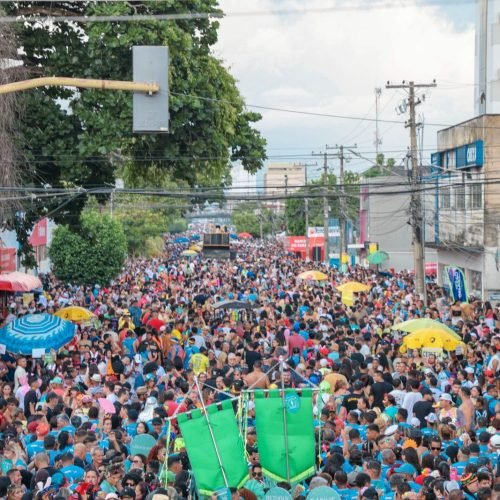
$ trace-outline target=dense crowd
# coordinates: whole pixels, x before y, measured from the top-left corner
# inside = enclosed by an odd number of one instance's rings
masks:
[[[471,297],[468,304],[453,303],[431,279],[427,282],[428,306],[415,292],[411,273],[382,273],[356,266],[343,273],[316,263],[305,263],[273,243],[248,242],[240,245],[236,261],[213,261],[179,256],[185,247],[169,242],[163,259],[130,261],[122,274],[109,286],[80,287],[57,282],[51,275],[43,276],[44,292],[26,306],[20,297],[12,296],[4,325],[27,313],[54,312],[68,305],[84,306],[95,314],[96,321],[80,324],[73,342],[39,360],[5,353],[0,357],[0,497],[9,500],[171,499],[195,496],[196,484],[175,415],[240,395],[245,388],[259,389],[319,387],[313,407],[318,453],[317,474],[300,484],[278,483],[297,499],[320,486],[332,487],[342,499],[468,499],[487,500],[500,498],[500,402],[498,398],[500,365],[500,306]],[[449,326],[462,337],[464,343],[451,352],[435,353],[400,349],[402,334],[390,328],[411,318],[433,318]],[[275,483],[263,475],[254,425],[254,405],[250,399],[245,440],[250,479],[241,490],[233,490],[233,498],[260,499]],[[369,285],[370,292],[356,294],[352,305],[345,305],[335,287],[351,279]],[[131,442],[142,433],[151,435],[156,443],[147,454],[132,453]],[[301,281],[297,276],[302,271],[315,268],[327,273],[328,279],[321,282]],[[213,309],[222,300],[250,302],[254,308],[241,310]],[[280,372],[278,360],[285,360],[285,369]]]

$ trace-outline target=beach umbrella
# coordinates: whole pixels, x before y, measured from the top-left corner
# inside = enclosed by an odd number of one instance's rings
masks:
[[[189,243],[189,238],[185,237],[179,237],[174,240],[174,243],[179,244]]]
[[[355,293],[366,292],[370,291],[370,286],[365,284],[360,283],[355,281],[349,281],[351,282],[344,283],[335,287],[340,292],[349,294]]]
[[[192,240],[195,241],[200,241],[201,237],[199,234],[193,234],[191,237]]]
[[[92,312],[85,308],[77,306],[70,306],[63,308],[53,314],[65,320],[79,323],[89,321],[96,318],[96,317]]]
[[[202,251],[202,247],[198,245],[193,245],[189,247],[189,250],[197,252],[201,252]]]
[[[303,280],[318,281],[323,281],[328,279],[328,276],[320,271],[316,270],[309,270],[311,271],[306,271],[299,274],[298,277]]]
[[[229,234],[230,239],[236,240],[237,238],[238,240],[238,236],[236,234],[232,233]]]
[[[427,318],[422,318],[420,319],[414,319],[403,322],[392,326],[390,330],[400,331],[410,333],[421,331],[426,329],[439,330],[444,331],[456,339],[461,341],[461,337],[449,327],[438,321]]]
[[[246,232],[243,232],[238,234],[238,237],[242,239],[248,239],[252,238],[252,235],[250,233]]]
[[[197,255],[197,252],[193,250],[186,250],[182,252],[181,255],[187,257],[192,257]]]
[[[376,265],[381,264],[387,260],[389,259],[389,255],[387,252],[383,251],[378,251],[371,254],[367,257],[368,262],[371,264],[375,264]]]
[[[29,314],[13,321],[0,330],[0,344],[5,345],[6,351],[16,354],[32,355],[34,349],[43,349],[47,352],[53,349],[57,350],[72,340],[76,331],[76,326],[72,323],[54,315],[43,313],[45,314]]]
[[[403,338],[403,345],[408,349],[435,348],[441,348],[450,351],[454,351],[458,346],[462,344],[462,341],[444,330],[441,329],[426,328],[410,333]]]

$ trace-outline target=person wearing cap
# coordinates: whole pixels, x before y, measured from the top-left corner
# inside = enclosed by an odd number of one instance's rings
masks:
[[[457,408],[453,406],[453,400],[450,394],[445,393],[440,396],[439,401],[437,405],[437,417],[440,422],[446,421],[451,423],[456,424],[458,420],[458,412]]]

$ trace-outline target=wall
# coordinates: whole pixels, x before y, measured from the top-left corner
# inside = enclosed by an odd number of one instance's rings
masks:
[[[405,185],[407,178],[405,170],[397,169],[395,175],[365,179],[364,181],[369,183],[369,195],[363,207],[367,206],[367,241],[379,243],[379,249],[388,252],[391,257],[381,267],[385,269],[393,268],[397,270],[414,268],[412,244],[412,228],[408,223],[410,219],[409,214],[410,198],[409,185]],[[424,202],[426,215],[425,241],[433,240],[434,234],[432,213],[434,200],[432,192],[425,196]],[[426,262],[432,262],[436,261],[436,252],[432,249],[426,248]]]

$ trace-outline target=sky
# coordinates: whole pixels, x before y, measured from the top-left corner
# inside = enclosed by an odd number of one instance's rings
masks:
[[[385,0],[385,6],[379,9],[377,0],[286,0],[220,0],[225,13],[251,12],[255,15],[229,15],[222,20],[216,52],[237,80],[240,91],[248,104],[306,112],[347,116],[375,118],[375,87],[382,88],[379,109],[381,143],[380,151],[402,163],[409,143],[408,132],[403,123],[384,123],[383,119],[405,121],[407,115],[398,116],[396,109],[405,98],[405,91],[385,89],[386,82],[397,83],[410,80],[427,84],[436,79],[437,87],[425,91],[425,101],[417,109],[420,120],[424,122],[423,145],[424,163],[436,147],[436,131],[445,127],[432,124],[453,125],[473,116],[474,64],[474,29],[475,11],[474,0]],[[325,145],[357,145],[356,151],[369,160],[363,160],[353,155],[346,168],[361,173],[375,157],[375,123],[257,109],[264,117],[256,126],[267,140],[269,161],[312,162],[320,159],[310,157],[311,152],[325,151]],[[332,159],[331,166],[335,172],[338,167],[338,160]],[[297,11],[301,13],[272,13],[277,10]]]

